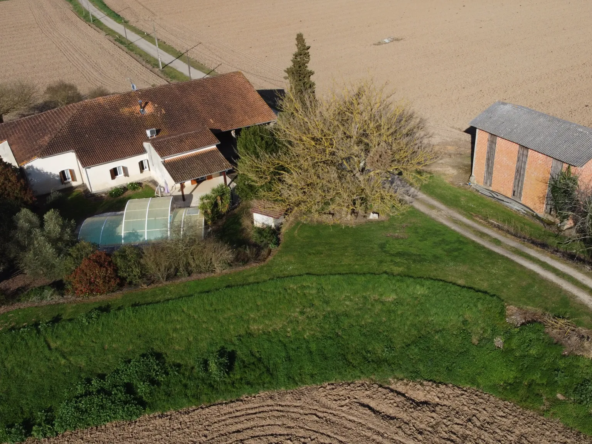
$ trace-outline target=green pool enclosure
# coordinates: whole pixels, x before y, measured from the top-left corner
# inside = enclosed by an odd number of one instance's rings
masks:
[[[96,244],[100,247],[113,247],[125,244],[137,244],[166,239],[176,235],[182,235],[190,231],[203,236],[204,220],[198,208],[193,207],[172,209],[173,197],[158,197],[145,199],[133,199],[128,201],[123,212],[102,214],[88,218],[84,221],[79,231],[78,239]]]

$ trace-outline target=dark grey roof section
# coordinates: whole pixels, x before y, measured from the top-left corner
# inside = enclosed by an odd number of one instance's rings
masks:
[[[592,159],[592,129],[520,106],[497,101],[472,121],[470,125],[502,138],[513,142],[573,166],[582,167]]]

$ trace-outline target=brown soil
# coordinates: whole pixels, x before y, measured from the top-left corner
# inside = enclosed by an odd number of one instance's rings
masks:
[[[96,428],[69,433],[43,442],[68,444],[147,443],[330,443],[501,443],[591,443],[592,439],[567,428],[560,423],[475,390],[446,385],[398,381],[387,387],[365,382],[346,384],[328,384],[316,387],[306,387],[291,391],[265,393],[231,402],[167,413],[150,415],[128,423],[115,423]]]
[[[295,34],[302,31],[311,47],[311,68],[316,72],[314,79],[320,92],[326,91],[336,82],[351,81],[370,76],[380,83],[386,82],[428,119],[439,143],[460,137],[469,139],[463,132],[475,116],[495,101],[502,100],[530,107],[584,125],[592,125],[592,62],[589,56],[589,43],[592,37],[590,22],[592,3],[588,0],[557,1],[553,0],[421,0],[302,0],[290,1],[256,0],[244,1],[226,0],[106,0],[107,4],[145,31],[151,31],[153,19],[160,38],[181,50],[191,47],[190,55],[223,72],[241,69],[258,88],[280,88],[285,86],[284,72],[295,49]],[[388,44],[374,45],[387,37],[402,39]]]
[[[118,47],[101,33],[80,19],[71,9],[69,4],[64,0],[9,0],[0,2],[0,69],[0,82],[16,80],[25,80],[35,82],[42,91],[49,83],[61,80],[73,83],[84,93],[95,87],[101,86],[112,92],[122,92],[130,90],[129,77],[139,88],[167,83]]]

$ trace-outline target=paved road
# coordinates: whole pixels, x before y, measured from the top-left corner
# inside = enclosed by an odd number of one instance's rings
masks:
[[[91,4],[86,0],[78,0],[82,7],[86,10],[90,9],[93,16],[93,20],[98,20],[111,29],[123,36],[127,33],[127,37],[134,45],[155,58],[158,58],[157,54],[159,53],[163,66],[169,66],[175,69],[184,75],[188,75],[188,67],[186,63],[161,50],[157,51],[157,47],[129,30],[124,31],[124,27],[107,16]],[[196,79],[206,77],[206,74],[192,67],[191,68],[191,78]]]
[[[486,227],[480,225],[468,219],[437,201],[419,193],[413,203],[415,208],[464,236],[497,253],[508,258],[538,274],[542,277],[554,283],[575,296],[588,307],[592,309],[592,297],[589,292],[585,291],[537,264],[519,255],[509,251],[503,247],[492,243],[471,232],[466,226],[469,226],[498,240],[507,245],[526,253],[572,277],[592,289],[592,279],[569,266],[553,259],[538,251],[505,237]],[[450,219],[455,219],[465,225],[464,227],[455,223]]]

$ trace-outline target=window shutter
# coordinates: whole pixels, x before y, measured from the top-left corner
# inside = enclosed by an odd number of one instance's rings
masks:
[[[64,184],[65,182],[65,175],[63,171],[60,171],[59,175],[60,177],[61,183]]]
[[[140,173],[143,173],[144,171],[144,161],[140,161],[139,163],[139,167]]]
[[[75,173],[73,169],[71,169],[69,170],[71,179],[72,182],[76,182],[77,181]]]
[[[116,169],[114,168],[110,170],[111,179],[114,180],[115,180],[116,176]]]
[[[146,170],[150,171],[150,167],[149,162],[150,161],[146,160],[145,161]]]
[[[124,166],[122,168],[124,176],[127,177],[129,177],[128,168]]]

